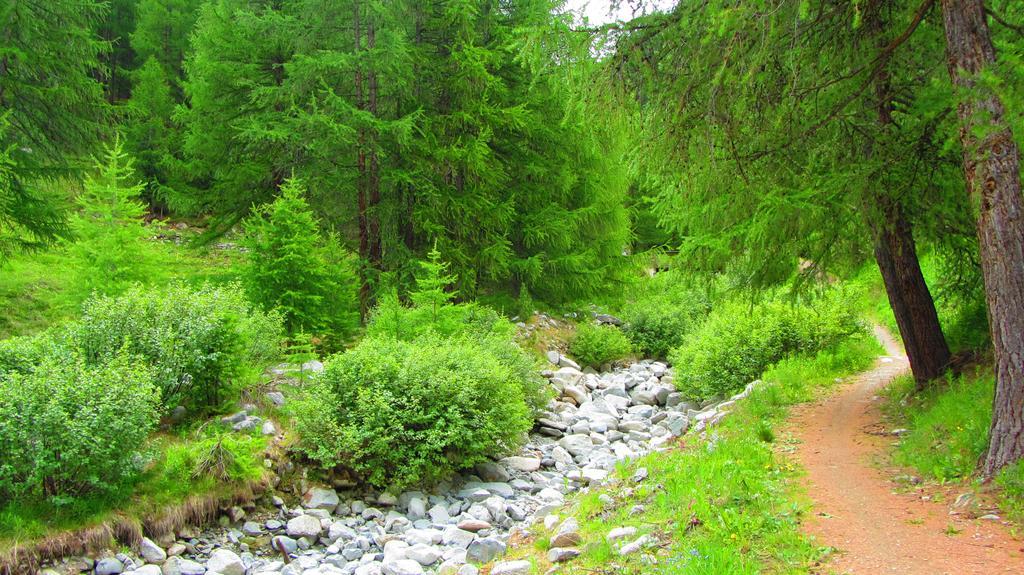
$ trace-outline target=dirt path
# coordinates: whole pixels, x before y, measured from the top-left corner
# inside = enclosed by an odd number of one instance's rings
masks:
[[[890,355],[879,359],[873,369],[862,374],[829,397],[796,410],[790,430],[798,441],[797,458],[807,471],[807,489],[814,503],[814,515],[806,524],[806,531],[816,536],[820,544],[837,548],[840,552],[819,572],[832,574],[969,575],[1024,574],[1024,543],[1012,539],[1005,528],[991,521],[971,520],[950,515],[949,504],[923,500],[919,494],[897,494],[895,485],[884,471],[873,465],[885,452],[893,438],[867,432],[879,428],[881,417],[877,392],[894,377],[908,370],[909,366],[901,347],[888,332],[878,326],[875,333]],[[948,526],[954,526],[961,533],[947,536]]]

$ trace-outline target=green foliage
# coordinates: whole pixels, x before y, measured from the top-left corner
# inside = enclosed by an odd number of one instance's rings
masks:
[[[570,343],[570,352],[581,364],[594,367],[599,367],[604,364],[625,358],[631,354],[633,349],[629,339],[619,328],[609,325],[596,325],[589,323],[579,325]]]
[[[695,327],[711,310],[711,299],[707,292],[687,285],[677,272],[663,272],[641,282],[631,295],[630,300],[623,308],[621,316],[625,323],[623,330],[637,351],[649,357],[666,358],[672,349],[679,346],[688,332]]]
[[[533,316],[536,307],[527,287],[522,285],[520,288],[518,297],[515,303],[515,313],[520,319],[520,321],[526,321]]]
[[[161,289],[132,288],[119,297],[95,297],[84,304],[81,321],[69,326],[73,340],[89,362],[104,361],[123,346],[152,365],[164,408],[184,405],[198,412],[217,408],[228,396],[233,382],[254,368],[259,370],[279,356],[282,333],[280,315],[275,312],[264,313],[254,309],[237,286],[190,288],[180,283]]]
[[[688,396],[706,398],[716,396],[726,396],[739,390],[758,377],[773,364],[789,356],[800,353],[813,353],[826,349],[863,330],[842,294],[833,292],[806,303],[792,304],[774,300],[754,305],[740,301],[727,301],[718,306],[699,327],[688,334],[681,345],[670,353],[669,358],[675,369],[677,388]]]
[[[211,479],[217,482],[229,482],[238,483],[257,480],[262,476],[262,458],[258,456],[265,449],[265,442],[262,438],[236,434],[226,434],[202,439],[197,441],[171,444],[162,454],[162,460],[158,463],[158,473],[160,482],[179,482],[185,486],[198,480]]]
[[[284,316],[288,333],[307,331],[317,335],[343,338],[351,333],[358,324],[358,305],[355,286],[356,278],[353,261],[331,236],[324,237],[306,201],[303,184],[296,180],[287,180],[281,188],[279,197],[272,203],[259,207],[246,222],[244,243],[248,249],[249,265],[246,271],[246,287],[253,300],[268,309],[277,308]]]
[[[5,498],[47,498],[58,504],[91,492],[109,492],[121,486],[140,471],[136,460],[141,446],[158,421],[159,391],[154,385],[151,369],[123,351],[113,353],[108,361],[89,366],[80,356],[45,358],[26,371],[10,371],[0,374],[0,494]]]
[[[93,293],[108,295],[119,293],[133,282],[147,279],[149,251],[144,240],[149,233],[143,222],[146,209],[139,196],[144,187],[134,179],[133,160],[124,152],[122,140],[118,136],[112,145],[107,147],[103,158],[96,160],[96,173],[86,178],[83,192],[76,198],[80,211],[72,220],[72,227],[77,237],[70,250],[76,259],[78,276],[74,284],[82,299]]]
[[[0,116],[0,264],[15,252],[50,245],[69,234],[61,199],[47,187],[76,172],[76,161],[94,149],[104,131],[107,112],[101,84],[96,80],[100,57],[107,49],[93,31],[106,7],[106,3],[92,0],[53,0],[45,2],[9,2],[0,7],[0,29],[5,30],[0,43],[0,109],[4,110]]]
[[[374,486],[402,488],[435,483],[455,471],[509,452],[519,445],[532,423],[520,383],[511,369],[466,337],[442,338],[431,335],[410,343],[388,338],[368,338],[348,352],[330,358],[309,395],[298,409],[296,425],[301,437],[300,450],[327,467],[343,462],[352,467]]]

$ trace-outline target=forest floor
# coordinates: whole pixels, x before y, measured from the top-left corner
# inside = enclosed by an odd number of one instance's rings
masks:
[[[890,333],[878,325],[874,332],[889,354],[878,359],[874,368],[857,376],[833,394],[795,409],[788,431],[796,443],[796,458],[806,470],[805,484],[816,511],[804,528],[820,542],[838,550],[820,573],[862,574],[939,575],[1021,573],[1024,568],[1024,542],[1014,539],[1006,528],[997,521],[970,518],[965,514],[951,513],[949,498],[903,492],[893,479],[899,472],[887,463],[893,435],[885,432],[879,390],[910,367],[901,346]]]

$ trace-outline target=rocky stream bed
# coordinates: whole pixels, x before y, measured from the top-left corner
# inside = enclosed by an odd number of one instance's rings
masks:
[[[137,553],[121,553],[96,559],[74,558],[42,573],[88,573],[99,575],[417,575],[421,574],[476,575],[479,566],[495,561],[491,575],[528,574],[532,566],[527,561],[501,561],[511,535],[541,521],[554,532],[548,558],[556,564],[576,557],[580,537],[574,519],[560,520],[558,513],[571,493],[605,481],[618,462],[666,448],[670,441],[695,427],[698,431],[722,418],[731,403],[747,394],[750,388],[727,401],[696,403],[685,401],[672,384],[672,370],[660,362],[643,361],[601,373],[583,369],[557,352],[548,353],[552,368],[543,373],[558,394],[538,421],[528,443],[514,456],[479,465],[428,492],[386,493],[313,486],[291,504],[277,494],[266,498],[273,504],[251,509],[233,508],[214,526],[203,530],[188,528],[158,541],[143,539]],[[608,538],[623,555],[639,551],[649,542],[633,530],[609,525]],[[647,475],[641,467],[630,481],[643,482]],[[243,413],[233,421],[259,424]],[[277,395],[270,399],[276,404],[283,400]]]

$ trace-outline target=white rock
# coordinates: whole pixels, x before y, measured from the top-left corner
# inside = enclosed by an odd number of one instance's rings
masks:
[[[524,472],[533,472],[540,469],[541,462],[539,458],[514,456],[512,457],[507,457],[499,460],[505,465],[513,469]]]
[[[494,565],[490,572],[493,575],[529,575],[532,565],[529,561],[509,561],[505,562],[501,562]]]
[[[217,549],[211,555],[207,562],[207,570],[225,575],[245,575],[246,569],[240,557],[235,553],[226,549]]]
[[[609,543],[614,543],[622,539],[629,538],[636,535],[637,531],[636,527],[619,527],[611,530],[606,537],[606,538]]]
[[[143,538],[140,544],[139,552],[141,557],[148,563],[161,564],[167,559],[167,555],[163,548],[150,539],[148,538]]]
[[[302,537],[317,538],[322,531],[322,527],[320,519],[311,515],[304,514],[289,520],[286,527],[286,532],[288,536],[296,538]]]
[[[385,575],[422,575],[424,570],[421,564],[414,560],[407,559],[392,561],[384,561],[381,572]]]

